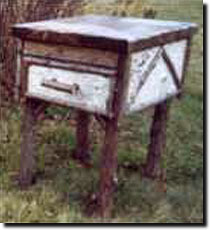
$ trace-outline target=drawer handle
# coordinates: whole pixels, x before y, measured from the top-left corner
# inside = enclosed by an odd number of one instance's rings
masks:
[[[45,80],[42,82],[42,86],[49,88],[58,90],[64,92],[66,92],[73,95],[79,96],[79,95],[81,96],[82,95],[81,92],[79,85],[75,83],[73,84],[72,85],[59,82],[55,79],[51,79],[53,80]]]

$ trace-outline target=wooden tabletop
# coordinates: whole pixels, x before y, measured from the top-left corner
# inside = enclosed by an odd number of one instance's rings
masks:
[[[190,23],[169,21],[165,21],[127,17],[100,16],[94,15],[89,15],[85,16],[82,16],[35,22],[19,24],[14,25],[12,29],[13,35],[24,40],[37,41],[46,43],[63,44],[74,46],[81,46],[107,50],[115,52],[125,53],[132,52],[158,45],[162,45],[189,37],[197,28],[196,24]]]

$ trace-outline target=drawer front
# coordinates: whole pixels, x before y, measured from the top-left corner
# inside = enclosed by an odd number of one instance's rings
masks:
[[[28,72],[28,81],[27,96],[33,97],[41,99],[58,104],[79,108],[88,111],[101,114],[110,116],[110,109],[111,99],[110,94],[113,83],[113,79],[108,78],[98,75],[91,74],[78,72],[47,67],[35,65],[30,65]]]

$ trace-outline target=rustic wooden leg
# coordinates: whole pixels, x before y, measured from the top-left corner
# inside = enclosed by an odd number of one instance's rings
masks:
[[[100,189],[99,200],[100,216],[103,218],[109,218],[111,214],[112,206],[112,197],[114,190],[116,181],[115,180],[117,165],[117,120],[115,119],[109,119],[111,120],[107,120],[106,125],[104,143],[102,150],[100,176]]]
[[[150,138],[151,138],[148,152],[147,159],[145,166],[144,165],[142,169],[143,176],[154,178],[155,178],[161,174],[160,169],[160,165],[161,155],[164,151],[166,140],[166,128],[169,110],[167,100],[156,106],[155,109],[153,120],[151,128]]]
[[[35,166],[35,135],[35,126],[37,114],[37,109],[41,103],[37,101],[30,99],[26,99],[26,100],[23,106],[23,115],[21,129],[21,149],[20,176],[19,181],[21,188],[25,188],[33,183],[35,174],[36,167]]]
[[[117,78],[116,82],[113,86],[112,110],[113,116],[110,118],[105,119],[105,133],[104,144],[102,150],[101,163],[100,170],[100,189],[99,200],[100,216],[103,218],[110,218],[113,204],[113,198],[112,196],[115,189],[116,184],[117,158],[117,143],[118,121],[121,117],[123,108],[123,104],[125,100],[129,78],[130,66],[131,61],[130,56],[125,54],[121,54],[118,58],[118,65]]]
[[[90,145],[89,140],[89,130],[90,118],[90,114],[81,110],[78,110],[77,115],[77,119],[76,138],[76,149],[74,150],[73,157],[78,160],[82,162],[80,163],[88,164],[90,161],[90,154],[89,149]]]

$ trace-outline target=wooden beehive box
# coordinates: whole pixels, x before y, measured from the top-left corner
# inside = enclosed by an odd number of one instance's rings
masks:
[[[17,87],[21,87],[22,91],[27,97],[36,98],[61,105],[71,106],[91,112],[111,117],[113,114],[113,95],[120,77],[119,73],[120,71],[119,60],[121,56],[127,56],[128,63],[126,76],[121,94],[123,94],[123,101],[120,109],[122,113],[128,114],[135,111],[139,111],[151,105],[159,103],[167,98],[177,95],[181,90],[184,77],[185,68],[189,54],[189,48],[192,35],[196,29],[196,25],[191,23],[187,23],[141,19],[135,18],[125,18],[102,16],[90,16],[76,17],[45,21],[32,23],[18,24],[13,27],[13,34],[19,38],[19,64],[20,70],[17,76]]]

